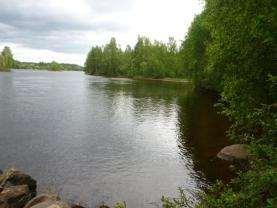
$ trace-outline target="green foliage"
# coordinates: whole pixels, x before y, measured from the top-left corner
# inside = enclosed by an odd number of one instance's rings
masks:
[[[192,208],[193,206],[193,202],[189,200],[184,190],[180,188],[179,189],[179,197],[177,198],[171,198],[163,196],[161,200],[162,202],[162,207],[165,208]]]
[[[151,42],[148,38],[144,37],[139,37],[137,42],[134,48],[127,46],[124,52],[117,44],[116,41],[113,37],[110,42],[103,47],[95,46],[97,47],[92,47],[87,57],[85,65],[85,69],[86,73],[90,74],[110,76],[128,76],[132,77],[137,76],[157,78],[172,77],[176,77],[177,75],[181,75],[180,71],[181,67],[181,61],[176,42],[173,38],[170,38],[168,44],[165,44],[157,41]]]
[[[220,106],[223,113],[229,117],[233,124],[228,133],[231,139],[236,142],[249,144],[251,156],[249,169],[241,171],[231,183],[227,185],[220,183],[213,186],[202,196],[202,200],[198,207],[222,207],[227,208],[240,207],[244,208],[269,207],[277,207],[277,175],[276,171],[277,159],[276,139],[277,119],[276,111],[277,91],[277,74],[275,62],[276,52],[276,1],[270,0],[239,0],[235,1],[223,0],[206,0],[205,10],[196,17],[181,48],[181,54],[183,58],[183,69],[185,74],[194,80],[196,84],[214,89],[221,94]],[[165,207],[187,207],[178,205],[184,196],[176,201],[169,201]]]
[[[10,48],[6,46],[3,50],[0,55],[0,71],[9,71],[12,67],[13,69],[14,63],[14,61],[12,53]]]
[[[102,58],[103,54],[102,48],[98,47],[92,47],[92,48],[87,57],[85,65],[85,69],[86,73],[95,74],[100,74],[103,62]]]
[[[260,167],[259,171],[255,170],[250,170],[246,172],[240,174],[232,183],[227,186],[221,183],[214,185],[212,189],[209,190],[208,194],[205,194],[201,203],[199,207],[231,208],[236,207],[246,208],[269,207],[271,206],[276,207],[277,177],[277,172],[271,168],[265,167]]]
[[[127,208],[127,206],[125,202],[119,202],[115,204],[114,208]]]
[[[206,4],[207,26],[211,32],[211,41],[207,49],[208,53],[208,60],[207,71],[216,78],[219,82],[214,81],[216,89],[222,92],[222,103],[226,113],[240,126],[249,126],[251,122],[253,125],[253,117],[257,116],[257,110],[263,108],[263,104],[270,104],[274,101],[270,95],[270,81],[269,77],[275,75],[276,71],[273,67],[274,46],[276,42],[276,36],[274,36],[274,13],[275,9],[273,1],[238,1],[234,2],[215,0],[208,0]],[[262,112],[259,117],[254,120],[260,119],[260,123],[266,122],[263,118]],[[250,133],[245,136],[254,136]]]
[[[201,14],[197,16],[191,26],[185,41],[183,42],[181,51],[184,61],[184,70],[186,74],[196,81],[196,84],[203,84],[207,87],[211,87],[221,93],[221,106],[224,113],[233,121],[233,125],[229,132],[230,137],[239,142],[243,142],[260,141],[268,143],[272,143],[274,138],[272,132],[276,127],[276,114],[270,111],[270,105],[276,101],[277,97],[276,87],[277,73],[274,62],[275,49],[276,43],[276,36],[274,32],[276,29],[276,3],[272,0],[259,0],[253,1],[245,0],[233,1],[211,0],[206,0],[206,5],[204,10]]]
[[[269,75],[269,86],[270,84],[269,91],[269,96],[273,99],[271,100],[276,101],[277,99],[277,75]]]
[[[205,70],[207,63],[206,50],[207,46],[210,41],[210,33],[206,27],[204,23],[206,17],[204,11],[203,13],[195,17],[194,21],[190,27],[187,35],[185,40],[182,44],[181,49],[181,54],[183,62],[183,73],[188,77],[192,79],[195,83],[199,85],[207,79],[207,74]],[[206,88],[208,83],[205,83]]]
[[[53,61],[54,62],[51,62],[50,66],[50,70],[53,71],[60,71],[62,68],[61,67],[57,62]]]
[[[3,58],[2,54],[0,54],[0,70],[3,70],[4,68],[4,56]]]
[[[121,60],[120,61],[120,56],[122,52],[121,49],[118,48],[115,37],[114,39],[113,37],[108,44],[104,47],[103,52],[104,56],[103,63],[104,68],[103,69],[105,70],[105,74],[114,76],[119,75],[119,72],[116,70],[120,70]]]

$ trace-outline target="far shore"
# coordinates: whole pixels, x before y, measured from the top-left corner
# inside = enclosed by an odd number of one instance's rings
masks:
[[[166,82],[177,83],[191,83],[191,81],[186,79],[174,78],[156,78],[138,77],[126,77],[122,76],[116,77],[110,77],[102,75],[93,75],[85,73],[88,75],[95,76],[100,76],[104,77],[109,78],[112,80],[124,81],[133,80],[150,81]],[[79,70],[57,70],[39,69],[11,69],[14,70],[25,70],[29,71],[29,70],[34,72],[39,71],[60,72],[67,72],[71,71],[80,72],[86,72]],[[6,71],[1,71],[0,69],[0,72],[9,72],[12,70]]]
[[[191,83],[191,81],[186,79],[169,78],[149,78],[139,77],[135,77],[131,79],[137,80],[141,80],[156,81],[168,82],[181,83]]]
[[[151,81],[167,82],[178,83],[191,83],[191,81],[186,79],[169,78],[154,78],[138,77],[106,77],[109,78],[112,80],[124,81],[133,80]],[[103,77],[105,77],[104,75]]]

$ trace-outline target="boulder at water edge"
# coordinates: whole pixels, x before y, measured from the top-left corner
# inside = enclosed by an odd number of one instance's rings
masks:
[[[21,185],[27,185],[29,189],[33,196],[37,195],[36,194],[37,182],[30,176],[20,171],[14,169],[10,169],[2,174],[0,177],[0,186],[5,187],[3,188],[7,187]]]
[[[24,208],[70,208],[70,206],[66,203],[61,201],[59,197],[54,195],[41,195],[34,198],[26,204]]]
[[[233,145],[227,146],[222,149],[217,155],[218,158],[228,161],[241,160],[246,160],[249,156],[249,154],[247,150],[246,145],[240,144],[235,144]]]
[[[2,190],[0,194],[0,207],[7,208],[21,208],[32,198],[32,194],[29,189],[27,185],[20,185],[16,186],[12,186],[4,188]]]
[[[0,175],[0,208],[21,208],[30,200],[34,197],[36,196],[36,181],[28,175],[14,169],[11,169],[7,171]]]

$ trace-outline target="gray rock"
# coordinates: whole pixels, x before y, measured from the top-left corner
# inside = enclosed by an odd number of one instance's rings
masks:
[[[2,174],[0,177],[0,186],[5,187],[15,186],[22,185],[27,185],[33,197],[36,195],[37,182],[30,176],[20,171],[14,169],[10,169]]]
[[[86,207],[76,204],[71,204],[71,208],[84,208]]]
[[[60,201],[44,201],[46,202],[39,203],[31,207],[34,208],[70,208],[70,207],[67,203]]]
[[[4,188],[0,194],[0,207],[2,208],[2,206],[6,208],[22,208],[32,197],[32,195],[27,185],[20,185],[18,186],[11,186],[7,188]]]
[[[41,195],[34,198],[26,204],[24,208],[70,208],[70,207],[67,203],[60,201],[60,198],[58,196],[52,195]]]
[[[30,208],[34,206],[43,202],[49,201],[53,202],[58,201],[61,199],[58,196],[54,195],[50,195],[42,194],[44,195],[40,195],[34,198],[26,204],[24,208]]]
[[[247,160],[249,156],[246,145],[240,144],[235,144],[233,145],[227,146],[222,149],[217,155],[218,158],[228,161],[241,160]]]

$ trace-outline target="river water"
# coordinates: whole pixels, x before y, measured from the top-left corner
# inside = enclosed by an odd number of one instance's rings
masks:
[[[49,72],[45,71],[35,72],[22,70],[9,73],[0,73],[0,169],[15,167],[26,172],[34,177],[38,182],[40,192],[53,192],[58,193],[66,200],[92,207],[104,201],[110,204],[119,201],[126,201],[128,208],[151,207],[159,207],[161,195],[176,196],[178,187],[184,188],[192,200],[197,200],[195,193],[202,190],[215,180],[228,178],[228,172],[226,166],[214,158],[219,149],[227,144],[224,133],[228,125],[226,119],[219,115],[213,107],[214,99],[211,95],[200,95],[193,92],[191,84],[169,83],[150,81],[136,81],[124,79],[112,79],[94,76],[88,76],[81,72]]]

